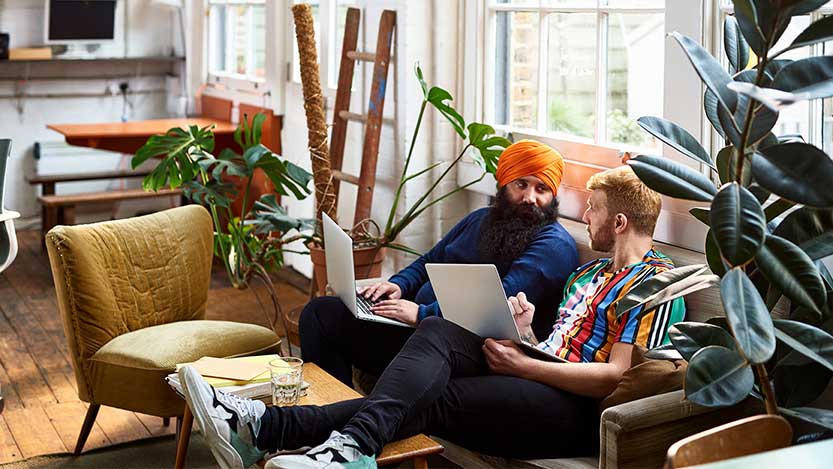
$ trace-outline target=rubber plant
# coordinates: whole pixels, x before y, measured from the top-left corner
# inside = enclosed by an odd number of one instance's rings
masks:
[[[276,154],[261,144],[262,128],[265,116],[259,113],[250,120],[244,115],[234,134],[234,140],[242,151],[242,155],[229,148],[224,148],[218,155],[213,154],[215,144],[212,126],[169,129],[166,134],[151,137],[137,152],[131,161],[134,169],[149,159],[159,158],[158,165],[143,179],[143,189],[153,191],[166,187],[182,189],[186,198],[208,207],[214,223],[214,253],[223,262],[232,285],[239,289],[246,289],[253,279],[259,279],[265,284],[272,298],[275,317],[267,319],[274,329],[277,317],[283,318],[269,273],[283,266],[284,245],[293,241],[310,239],[314,220],[290,217],[279,203],[275,194],[264,194],[252,204],[250,198],[252,176],[258,170],[263,171],[271,182],[277,194],[303,199],[311,193],[308,186],[312,176],[309,172]],[[242,196],[242,213],[236,215],[231,208],[232,202]],[[241,196],[231,178],[238,178],[246,182]]]
[[[734,15],[727,17],[724,26],[724,46],[729,65],[728,71],[694,40],[676,32],[671,34],[682,48],[705,86],[704,107],[709,121],[726,145],[712,156],[691,134],[673,123],[656,117],[642,117],[637,121],[643,129],[704,168],[711,177],[675,161],[658,156],[640,155],[628,162],[644,184],[667,196],[706,203],[706,207],[692,209],[690,214],[709,227],[704,246],[707,264],[671,270],[642,284],[616,306],[619,315],[641,304],[656,305],[704,288],[719,286],[726,317],[705,323],[683,322],[672,327],[669,334],[674,348],[689,362],[684,386],[687,399],[705,406],[728,406],[751,395],[763,400],[767,413],[787,415],[833,429],[833,410],[807,407],[823,393],[833,375],[833,280],[821,260],[833,253],[833,161],[826,153],[795,136],[777,136],[771,132],[782,109],[796,102],[833,97],[833,56],[817,56],[794,61],[783,58],[784,52],[833,40],[833,17],[825,17],[811,24],[788,46],[775,50],[775,45],[794,17],[809,14],[826,2],[818,0],[734,0]],[[786,306],[787,318],[774,320],[772,312],[779,301]]]

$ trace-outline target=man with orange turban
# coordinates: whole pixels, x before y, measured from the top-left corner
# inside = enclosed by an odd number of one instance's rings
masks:
[[[537,315],[531,329],[542,339],[550,334],[566,280],[578,264],[578,253],[574,240],[557,221],[558,209],[557,194],[564,170],[563,158],[557,151],[540,142],[524,140],[508,146],[499,157],[496,175],[498,190],[494,205],[474,211],[460,221],[428,252],[388,280],[359,290],[360,294],[375,303],[372,309],[375,314],[415,325],[424,318],[442,315],[425,269],[427,263],[494,263],[501,275],[505,293],[510,297],[522,291],[545,313]],[[352,367],[378,376],[398,352],[414,330],[356,319],[338,297],[321,297],[308,303],[301,315],[299,327],[303,359],[315,363],[346,384],[352,385]]]

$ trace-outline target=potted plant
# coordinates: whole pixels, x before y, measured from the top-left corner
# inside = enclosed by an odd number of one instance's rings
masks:
[[[214,155],[214,135],[211,127],[172,128],[165,135],[153,136],[137,152],[131,161],[134,169],[151,158],[159,158],[159,164],[143,179],[143,189],[155,191],[163,187],[182,188],[185,196],[194,202],[207,206],[211,214],[215,227],[214,246],[215,255],[222,260],[232,286],[239,289],[246,289],[255,278],[264,282],[272,299],[274,316],[267,319],[274,330],[277,317],[283,318],[269,273],[283,266],[284,245],[299,239],[303,240],[312,238],[308,232],[314,225],[313,220],[288,216],[275,194],[265,194],[252,204],[249,198],[253,174],[258,170],[263,171],[278,194],[303,199],[310,193],[308,185],[312,175],[302,168],[284,159],[261,144],[262,127],[265,116],[257,113],[251,120],[245,115],[234,134],[234,140],[242,151],[242,155],[229,148],[224,148],[218,155]],[[242,208],[240,213],[234,213],[230,204],[242,196]],[[241,195],[230,178],[239,178],[244,188]]]
[[[691,214],[710,228],[704,245],[708,264],[671,270],[642,284],[616,307],[619,315],[643,303],[646,309],[700,289],[719,285],[726,317],[706,323],[679,322],[669,332],[673,346],[689,363],[684,385],[687,399],[705,406],[729,406],[751,395],[763,400],[768,414],[782,414],[833,429],[833,410],[808,407],[826,388],[833,373],[833,279],[820,259],[833,254],[833,161],[826,153],[794,136],[775,136],[772,132],[780,110],[796,102],[833,96],[833,56],[812,57],[794,61],[782,58],[784,52],[833,39],[833,16],[812,23],[789,46],[775,50],[775,45],[794,16],[809,14],[826,2],[815,0],[734,0],[734,13],[724,24],[724,45],[730,66],[728,72],[694,40],[675,32],[671,34],[683,49],[706,88],[704,106],[708,119],[727,144],[713,156],[686,131],[670,121],[646,116],[637,121],[645,130],[687,157],[707,167],[711,178],[682,164],[658,156],[640,155],[628,162],[645,185],[667,196],[706,203],[707,207],[691,209]],[[783,296],[788,302],[788,319],[772,319],[771,311]],[[750,49],[754,52],[755,62],[749,67]]]
[[[437,86],[428,87],[418,63],[415,67],[415,74],[424,95],[404,165],[384,228],[372,219],[361,220],[348,232],[354,240],[354,255],[357,278],[370,278],[380,276],[384,249],[389,248],[420,256],[419,252],[397,241],[398,236],[415,220],[430,207],[479,182],[488,174],[495,174],[499,154],[512,143],[507,139],[497,135],[491,126],[476,122],[466,123],[464,119],[449,103],[454,99],[449,92]],[[450,122],[456,133],[462,139],[462,149],[450,162],[438,162],[410,173],[413,153],[425,114],[429,106],[437,111]],[[444,179],[467,154],[483,170],[478,178],[439,195],[433,195]],[[410,181],[432,174],[433,170],[443,168],[435,177],[428,188],[401,216],[397,215],[404,188]],[[323,294],[326,287],[326,264],[323,240],[316,237],[309,247],[319,293]]]

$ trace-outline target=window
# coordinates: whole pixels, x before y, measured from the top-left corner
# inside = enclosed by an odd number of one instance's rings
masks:
[[[266,9],[265,0],[210,0],[208,11],[208,66],[209,78],[216,82],[225,78],[248,81],[263,82],[266,76]]]
[[[338,72],[340,64],[341,52],[347,9],[356,4],[356,0],[293,0],[293,4],[306,3],[311,5],[315,23],[316,50],[318,54],[321,77],[328,77],[322,84],[325,88],[333,89],[337,88]],[[300,83],[299,58],[297,44],[294,34],[294,21],[289,14],[292,24],[292,36],[293,42],[292,49],[291,76],[293,82]],[[358,63],[354,75],[354,84],[355,84],[361,68]],[[322,42],[328,46],[323,51],[321,46]]]
[[[536,1],[490,0],[487,7],[487,38],[494,53],[487,53],[485,119],[503,128],[617,147],[660,147],[658,143],[639,127],[634,120],[643,115],[663,116],[663,64],[665,37],[664,0],[542,0]]]
[[[778,136],[793,134],[801,135],[805,141],[812,143],[820,147],[829,154],[833,148],[833,105],[831,99],[809,102],[803,101],[781,110],[776,126],[771,131]],[[789,26],[773,49],[777,51],[789,45],[801,32],[813,22],[833,12],[833,4],[830,3],[811,15],[794,17]],[[716,37],[714,54],[720,58],[724,65],[728,64],[723,47],[723,22],[726,16],[733,13],[733,5],[731,0],[720,0],[718,22],[715,26]],[[814,46],[798,48],[783,54],[781,58],[796,60],[819,55],[829,55],[833,50],[833,44],[826,43]],[[755,57],[750,59],[754,63]]]

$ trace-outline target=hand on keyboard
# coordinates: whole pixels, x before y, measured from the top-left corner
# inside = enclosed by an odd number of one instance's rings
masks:
[[[386,299],[378,302],[371,307],[371,311],[375,314],[400,321],[407,324],[416,326],[417,322],[419,310],[419,305],[411,301],[399,299]]]

